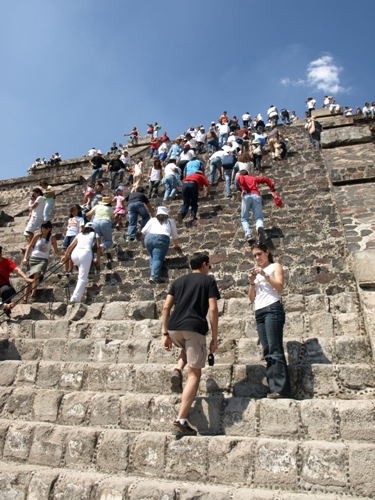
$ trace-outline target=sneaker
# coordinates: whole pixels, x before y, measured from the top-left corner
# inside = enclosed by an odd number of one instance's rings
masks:
[[[259,237],[260,243],[265,244],[266,240],[266,237],[265,232],[263,227],[259,227],[257,231]]]
[[[186,436],[195,436],[197,435],[197,431],[191,427],[190,426],[187,421],[183,425],[179,422],[175,420],[172,424],[172,427],[174,431],[174,434],[179,437]]]
[[[171,379],[172,391],[181,393],[183,389],[182,386],[182,381],[183,379],[181,370],[178,370],[176,367],[171,374]]]
[[[252,240],[252,236],[249,234],[250,235],[246,235],[245,238],[246,241],[249,242]]]
[[[178,215],[178,223],[181,224],[182,224],[183,220],[182,214],[179,212]]]

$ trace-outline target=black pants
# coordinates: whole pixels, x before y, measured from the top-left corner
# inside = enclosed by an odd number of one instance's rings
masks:
[[[10,299],[16,292],[14,288],[10,285],[2,285],[0,289],[0,294],[2,303],[7,303],[7,304],[11,302]]]

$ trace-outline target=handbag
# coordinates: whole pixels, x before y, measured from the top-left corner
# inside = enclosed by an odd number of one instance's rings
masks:
[[[274,200],[275,204],[279,207],[283,207],[283,203],[281,199],[276,191],[272,192],[272,193]]]

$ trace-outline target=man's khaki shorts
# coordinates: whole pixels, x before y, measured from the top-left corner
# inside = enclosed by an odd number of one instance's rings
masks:
[[[176,346],[181,348],[186,354],[187,365],[192,368],[204,368],[206,361],[207,354],[206,341],[206,336],[192,331],[184,331],[181,330],[177,331],[169,331],[169,335],[172,341]]]

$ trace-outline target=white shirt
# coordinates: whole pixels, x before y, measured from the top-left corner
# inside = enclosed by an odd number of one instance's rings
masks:
[[[367,113],[371,113],[371,111],[370,107],[366,106],[364,106],[362,111],[364,115],[369,114]]]
[[[310,99],[312,100],[308,100],[306,104],[306,105],[308,108],[309,109],[315,108],[316,100],[314,99]]]
[[[267,114],[269,118],[278,115],[278,111],[276,107],[275,106],[268,108]]]
[[[141,161],[135,165],[134,170],[134,175],[143,175],[143,162]]]
[[[226,154],[224,150],[219,150],[212,154],[212,157],[211,155],[210,160],[214,158],[218,158],[222,159],[225,155]]]
[[[196,141],[199,142],[204,143],[206,138],[206,134],[201,132],[202,131],[198,131],[196,135]]]
[[[162,154],[161,155],[168,152],[168,145],[167,147],[166,143],[162,143],[158,149],[158,154]]]
[[[255,281],[256,295],[254,303],[255,307],[255,310],[259,310],[276,302],[279,301],[278,293],[268,282],[262,275],[258,274]],[[265,273],[274,278],[274,273],[275,263],[270,263],[267,267],[263,269]]]
[[[194,155],[194,151],[190,149],[188,151],[184,152],[182,152],[180,156],[180,160],[186,160],[191,161],[193,159]]]
[[[229,130],[229,126],[226,123],[218,125],[218,129],[219,135],[229,134],[230,128]]]
[[[89,150],[87,156],[89,156],[90,157],[95,155],[97,150],[94,148],[93,148]]]
[[[45,205],[45,200],[43,196],[38,196],[36,199],[33,203],[37,203],[38,205],[34,208],[32,210],[32,217],[43,218],[43,214]]]
[[[152,167],[150,177],[150,181],[160,181],[160,180],[162,176],[162,169],[156,169]]]
[[[68,225],[67,229],[66,236],[76,236],[80,231],[80,227],[85,224],[84,223],[84,219],[82,217],[76,216],[75,217],[71,217],[68,221]]]
[[[245,113],[245,114],[242,115],[242,121],[251,121],[251,117],[250,114]]]
[[[170,163],[165,167],[164,172],[165,176],[171,175],[175,175],[175,174],[177,170],[176,165],[174,163]]]
[[[142,234],[149,234],[147,233],[156,234],[160,234],[172,237],[172,239],[177,239],[178,235],[176,225],[172,219],[168,219],[165,223],[161,224],[155,216],[148,221],[142,230]]]
[[[76,237],[77,241],[76,247],[75,248],[80,250],[92,252],[92,246],[94,241],[97,236],[96,233],[91,231],[90,233],[86,234],[79,233]]]

